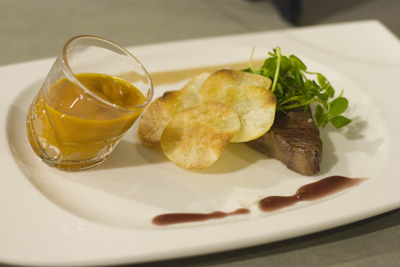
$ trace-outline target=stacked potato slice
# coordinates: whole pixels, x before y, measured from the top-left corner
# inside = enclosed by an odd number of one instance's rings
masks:
[[[272,125],[275,117],[276,101],[275,95],[269,91],[271,80],[262,76],[231,69],[224,69],[211,74],[205,73],[195,77],[179,91],[168,91],[162,96],[154,100],[144,112],[139,124],[138,135],[141,142],[145,145],[155,147],[161,147],[165,155],[173,162],[179,166],[189,169],[201,169],[213,165],[229,142],[246,142],[258,138],[267,132]]]

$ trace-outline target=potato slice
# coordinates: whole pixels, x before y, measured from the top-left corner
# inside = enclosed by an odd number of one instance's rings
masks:
[[[160,147],[160,142],[162,133],[165,127],[168,123],[171,118],[176,112],[174,105],[174,103],[179,102],[178,97],[179,91],[169,91],[164,93],[164,95],[158,98],[151,102],[147,108],[143,113],[139,123],[138,130],[138,137],[142,144],[149,146],[156,147]]]
[[[173,117],[165,128],[161,138],[161,147],[165,155],[173,162],[180,167],[188,169],[201,169],[211,166],[219,157],[225,147],[240,128],[240,122],[237,114],[228,106],[221,103],[213,102],[206,102],[185,110]]]
[[[201,91],[207,91],[211,90],[212,92],[216,88],[223,91],[227,88],[232,87],[255,86],[262,87],[269,90],[272,84],[272,80],[268,78],[261,75],[255,74],[233,69],[223,69],[213,73],[204,83]]]
[[[194,106],[200,103],[200,97],[199,93],[201,88],[203,84],[208,78],[210,75],[210,73],[206,72],[196,76],[185,85],[180,91],[179,95],[179,99],[181,102],[178,113],[181,111]]]
[[[145,145],[155,147],[160,147],[161,137],[163,130],[173,116],[178,113],[190,107],[196,106],[199,102],[199,91],[202,85],[209,75],[209,73],[204,73],[195,77],[191,80],[179,91],[169,91],[164,93],[164,95],[154,100],[147,108],[142,115],[138,128],[138,136],[140,141]]]
[[[274,122],[276,105],[276,96],[268,90],[271,84],[271,80],[260,75],[247,73],[237,70],[224,69],[216,72],[209,77],[204,83],[200,91],[200,102],[214,101],[228,105],[238,114],[241,124],[241,128],[236,135],[232,138],[231,142],[246,142],[258,138],[267,132]]]

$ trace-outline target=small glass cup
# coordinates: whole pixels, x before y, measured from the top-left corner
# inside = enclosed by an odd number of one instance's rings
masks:
[[[72,38],[66,43],[30,107],[27,114],[27,131],[29,141],[34,151],[47,165],[66,171],[76,171],[95,167],[104,161],[111,153],[122,137],[133,124],[153,98],[153,85],[149,74],[139,60],[123,48],[112,42],[103,38],[85,35]]]

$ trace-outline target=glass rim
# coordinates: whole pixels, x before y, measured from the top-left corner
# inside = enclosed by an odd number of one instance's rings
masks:
[[[140,60],[123,47],[105,38],[92,35],[80,35],[73,37],[66,42],[61,53],[63,70],[67,78],[69,79],[81,87],[87,93],[95,99],[108,106],[122,110],[127,111],[131,111],[135,108],[143,108],[147,106],[151,102],[154,92],[154,88],[152,80],[149,73]],[[146,96],[144,95],[146,99],[143,103],[137,105],[133,105],[126,108],[117,105],[103,99],[92,92],[88,88],[82,84],[76,76],[77,74],[74,72],[69,64],[67,57],[67,52],[68,48],[71,44],[80,39],[90,39],[99,41],[104,42],[118,49],[122,52],[127,56],[136,62],[144,73],[149,85],[149,89]]]

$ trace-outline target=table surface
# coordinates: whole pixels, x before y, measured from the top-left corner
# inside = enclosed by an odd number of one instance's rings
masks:
[[[43,1],[8,1],[0,0],[0,66],[47,57],[53,57],[57,55],[60,48],[71,36],[82,34],[91,34],[105,37],[125,46],[140,45],[186,39],[292,28],[290,24],[281,18],[274,6],[267,1],[230,1],[226,0],[214,1],[186,1],[182,0],[164,1],[149,0],[145,1]],[[395,210],[390,212],[345,226],[309,235],[264,245],[209,255],[145,264],[149,266],[265,266],[269,265],[276,266],[398,266],[400,262],[400,210]]]

